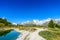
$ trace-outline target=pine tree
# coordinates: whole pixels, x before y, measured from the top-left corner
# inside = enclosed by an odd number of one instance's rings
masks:
[[[56,24],[55,25],[56,28],[60,28],[60,25]]]
[[[54,21],[52,20],[50,20],[49,24],[48,22],[48,27],[54,28]]]

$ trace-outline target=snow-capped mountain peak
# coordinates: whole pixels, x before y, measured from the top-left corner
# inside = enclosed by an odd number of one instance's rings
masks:
[[[12,23],[13,25],[17,25],[17,23]]]
[[[37,20],[27,21],[20,23],[23,25],[27,24],[31,24],[42,25],[45,23],[50,21],[52,19],[50,18],[42,20]]]

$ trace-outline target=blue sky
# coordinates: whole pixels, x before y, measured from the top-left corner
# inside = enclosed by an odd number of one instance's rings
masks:
[[[8,19],[9,21],[14,22],[20,22],[28,20],[36,19],[43,20],[41,19],[52,18],[60,18],[60,0],[0,0],[0,17],[4,17]]]

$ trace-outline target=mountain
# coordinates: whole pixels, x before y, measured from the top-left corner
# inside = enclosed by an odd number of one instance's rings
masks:
[[[55,19],[55,24],[56,22],[59,26],[60,24],[60,19]]]
[[[25,22],[22,22],[21,25],[33,25],[31,24],[36,25],[47,25],[48,23],[51,19],[52,18],[47,18],[49,19],[41,20],[33,20],[29,21],[29,20]]]
[[[47,26],[50,20],[52,20],[56,23],[60,25],[60,19],[55,19],[47,18],[49,19],[39,20],[30,20],[20,23],[22,25],[40,25]]]
[[[17,25],[17,23],[12,23],[13,25]]]
[[[0,18],[0,24],[4,24],[6,26],[11,24],[11,22],[7,21],[8,20],[4,18]]]

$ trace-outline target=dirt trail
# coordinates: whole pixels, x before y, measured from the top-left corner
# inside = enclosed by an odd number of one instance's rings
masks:
[[[43,28],[35,28],[37,29],[33,32],[25,31],[23,31],[22,35],[18,36],[20,37],[16,39],[18,40],[46,40],[38,34],[40,31],[47,30]]]

